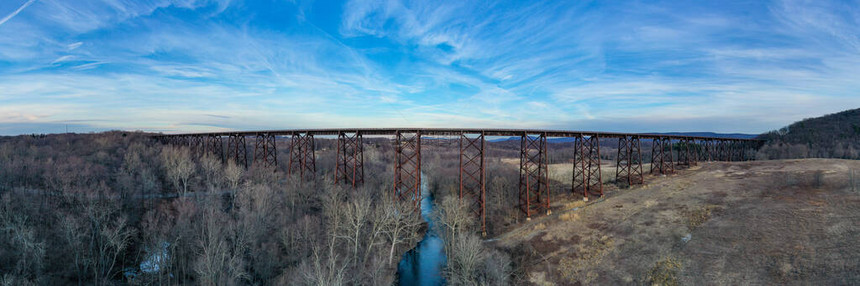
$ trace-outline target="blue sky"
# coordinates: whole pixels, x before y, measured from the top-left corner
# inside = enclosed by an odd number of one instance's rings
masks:
[[[115,129],[171,132],[306,128],[373,127],[505,127],[637,132],[700,131],[760,133],[805,118],[860,107],[860,1],[555,1],[549,2],[525,1],[258,1],[4,0],[0,2],[0,134],[76,131],[81,132]]]

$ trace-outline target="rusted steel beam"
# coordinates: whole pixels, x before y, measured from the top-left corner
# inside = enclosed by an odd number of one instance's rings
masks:
[[[731,140],[726,140],[726,160],[727,162],[731,162],[735,160],[734,157],[735,153],[734,148],[734,142]]]
[[[718,146],[719,152],[719,160],[722,161],[730,161],[730,151],[729,144],[728,140],[719,140],[719,148]]]
[[[640,184],[644,183],[644,176],[642,160],[641,149],[641,139],[637,136],[631,136],[632,141],[630,158],[636,161],[632,163],[632,172],[630,172],[632,178],[631,182],[634,184]]]
[[[225,160],[224,155],[224,149],[222,137],[219,135],[209,135],[207,142],[207,153],[211,153],[214,156],[219,160],[223,162]]]
[[[521,136],[519,199],[520,210],[526,215],[527,220],[542,210],[550,214],[550,203],[547,158],[547,143],[545,134],[536,134],[533,136],[524,132]]]
[[[694,149],[693,140],[686,138],[681,138],[676,146],[678,150],[678,156],[677,165],[679,166],[688,167],[696,165],[695,151]]]
[[[690,145],[688,150],[688,154],[690,162],[689,162],[691,166],[695,166],[698,164],[699,158],[699,152],[700,146],[701,145],[697,144],[696,140],[689,138],[687,142]]]
[[[349,185],[355,188],[364,183],[363,152],[363,142],[361,132],[355,132],[350,135],[348,132],[341,132],[338,136],[337,145],[337,155],[334,179],[335,183],[341,183]]]
[[[459,197],[461,201],[466,200],[470,209],[480,221],[481,231],[482,235],[486,235],[485,203],[486,199],[485,191],[485,136],[482,134],[472,134],[462,133],[459,137],[460,161],[459,174]]]
[[[671,139],[667,137],[662,137],[653,139],[651,159],[651,164],[650,173],[654,173],[656,171],[661,174],[670,174],[674,172],[674,169],[672,153],[672,146]]]
[[[689,139],[688,141],[690,145],[689,147],[690,165],[694,166],[698,164],[699,158],[699,148],[700,146],[697,141],[693,139]]]
[[[260,133],[255,136],[254,155],[254,165],[266,168],[275,167],[277,166],[277,159],[276,138],[274,134],[266,133]]]
[[[726,160],[725,155],[725,148],[726,148],[724,140],[715,140],[716,160],[717,161],[724,161]]]
[[[303,152],[301,151],[302,143],[302,135],[299,133],[294,133],[291,137],[290,144],[289,155],[288,174],[293,175],[299,174],[297,175],[304,181],[303,169],[301,168],[302,164]]]
[[[572,187],[574,192],[580,192],[583,196],[583,200],[587,201],[590,195],[603,196],[602,179],[600,170],[599,139],[596,135],[583,135],[575,136],[574,149],[574,157],[573,180]]]
[[[707,157],[709,162],[718,161],[717,156],[717,150],[716,141],[708,138],[707,143]]]
[[[735,148],[736,150],[735,142],[731,140],[727,140],[727,161],[732,162],[737,160],[736,157],[736,153]]]
[[[205,152],[205,141],[203,136],[201,135],[192,135],[190,139],[190,144],[191,152],[193,156],[198,157],[202,156]]]
[[[587,160],[586,181],[587,186],[585,192],[583,192],[584,200],[588,200],[589,195],[603,197],[602,172],[601,174],[599,137],[597,135],[593,135],[586,139],[583,140],[583,149],[586,155],[583,159]]]
[[[715,153],[715,161],[723,161],[725,160],[724,155],[724,151],[725,147],[724,142],[723,140],[715,140],[715,149],[714,147]]]
[[[731,162],[735,160],[734,157],[734,142],[731,140],[726,140],[726,160],[727,162]]]
[[[616,183],[625,182],[629,186],[636,184],[640,184],[644,182],[642,167],[640,140],[637,136],[619,138],[619,143],[616,167]]]
[[[631,185],[629,181],[629,175],[630,171],[629,166],[630,146],[630,142],[629,138],[625,136],[618,139],[618,146],[616,160],[616,183],[626,182],[628,186]]]
[[[680,168],[689,166],[689,159],[687,150],[688,148],[688,144],[686,144],[686,140],[685,138],[681,138],[677,144],[673,144],[671,145],[675,148],[672,149],[677,149],[678,156],[677,158],[676,165]]]
[[[246,141],[244,135],[235,134],[231,134],[228,138],[227,145],[227,149],[226,156],[227,160],[232,160],[238,165],[248,168],[247,151]]]
[[[583,147],[583,135],[579,135],[574,138],[573,161],[572,182],[571,193],[587,193],[586,174],[587,166],[586,153]]]
[[[757,142],[744,141],[743,143],[745,147],[745,160],[748,161],[753,161],[755,160],[757,147],[756,148]]]
[[[290,144],[290,159],[288,169],[289,174],[294,175],[298,174],[301,180],[314,180],[316,172],[315,157],[315,145],[314,136],[310,134],[293,133],[291,137]]]
[[[706,162],[711,160],[710,155],[710,140],[699,140],[699,161],[703,161]]]
[[[405,131],[397,130],[395,133],[395,143],[394,196],[395,200],[411,200],[415,206],[416,210],[420,209],[422,196],[421,191],[421,183],[422,179],[421,166],[421,131]]]
[[[745,161],[745,154],[744,149],[743,142],[737,140],[733,140],[734,161]]]
[[[186,140],[189,151],[192,156],[196,156],[197,152],[197,136],[195,135],[191,135],[193,136],[188,136]]]

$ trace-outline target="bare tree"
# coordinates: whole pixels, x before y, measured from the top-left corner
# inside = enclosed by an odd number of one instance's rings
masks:
[[[165,147],[161,152],[162,165],[168,178],[181,193],[183,195],[187,194],[189,181],[194,173],[194,165],[191,159],[189,150],[187,148]]]
[[[393,262],[394,252],[399,245],[407,244],[417,239],[418,235],[417,231],[423,223],[419,215],[410,202],[399,202],[388,201],[382,206],[385,223],[383,223],[383,232],[389,243],[389,248],[388,263],[390,266]]]
[[[85,207],[85,213],[87,218],[88,226],[91,230],[88,237],[90,253],[87,256],[93,276],[98,283],[106,282],[113,276],[118,256],[124,252],[128,246],[130,240],[135,231],[127,226],[125,218],[116,214],[117,209],[112,205],[96,203],[87,203]]]
[[[245,184],[241,192],[237,195],[236,206],[233,210],[236,221],[236,234],[234,240],[241,241],[247,246],[244,252],[248,265],[249,273],[252,279],[256,281],[265,281],[274,277],[281,272],[279,268],[281,264],[280,250],[277,246],[279,242],[276,230],[285,227],[279,224],[283,215],[283,193],[268,185],[262,184]]]
[[[456,242],[461,234],[473,231],[474,221],[472,213],[470,212],[466,203],[461,201],[456,196],[448,196],[443,199],[441,203],[432,214],[436,223],[435,226],[438,230],[437,232],[445,236],[446,249],[450,249],[450,244]]]
[[[194,269],[202,285],[237,285],[241,281],[248,278],[247,274],[244,270],[244,262],[241,256],[246,246],[240,242],[235,240],[231,242],[226,239],[227,233],[229,226],[224,225],[226,218],[215,207],[207,207],[204,211],[200,240],[200,252],[194,265]]]
[[[83,279],[88,271],[88,256],[84,244],[85,236],[88,236],[88,232],[81,224],[83,223],[78,218],[78,217],[72,214],[60,214],[60,223],[63,239],[69,252],[71,252],[73,260],[72,262],[78,279]]]
[[[445,237],[445,251],[448,261],[445,271],[446,281],[452,285],[503,285],[509,283],[508,278],[510,274],[510,260],[497,251],[492,252],[484,246],[480,238],[476,235],[474,227],[475,225],[473,213],[468,209],[468,205],[462,202],[456,196],[449,196],[444,198],[433,214],[437,232]],[[493,252],[493,257],[487,254]]]
[[[4,197],[0,210],[0,237],[11,244],[10,246],[15,250],[14,254],[16,262],[15,264],[14,273],[20,281],[20,277],[38,278],[43,266],[46,249],[45,243],[39,240],[36,236],[36,231],[35,227],[31,225],[29,216],[19,211],[12,210],[7,197]]]
[[[341,225],[344,217],[343,200],[340,188],[329,188],[323,196],[323,216],[326,220],[325,233],[318,243],[312,247],[312,255],[309,260],[304,261],[300,267],[303,278],[304,285],[343,285],[348,284],[347,270],[350,264],[340,259],[338,248],[338,231],[343,229]]]
[[[385,216],[384,205],[378,205],[373,208],[369,218],[369,222],[368,237],[367,241],[365,244],[364,258],[363,256],[361,265],[366,265],[371,255],[375,253],[376,246],[384,243],[385,229],[387,221]]]
[[[370,199],[360,193],[352,198],[352,200],[344,205],[341,213],[343,216],[342,223],[337,231],[337,237],[345,240],[352,244],[351,251],[352,257],[351,262],[358,265],[359,247],[362,242],[362,233],[369,220],[371,213]]]
[[[313,254],[309,262],[302,265],[302,272],[305,285],[330,286],[348,285],[347,269],[349,264],[338,261],[338,256],[333,243],[330,243],[327,249],[327,253],[321,253],[320,249],[316,247],[313,248]]]
[[[130,240],[134,233],[133,229],[127,227],[125,217],[119,217],[111,221],[105,221],[105,224],[100,225],[94,244],[95,248],[95,252],[93,266],[94,275],[106,281],[113,276],[118,256],[123,253],[129,245]]]
[[[109,200],[95,200],[91,198],[85,198],[76,203],[79,207],[76,212],[64,213],[60,219],[62,223],[62,234],[68,248],[72,253],[74,266],[79,279],[83,279],[88,276],[94,279],[95,284],[108,284],[110,279],[114,276],[117,262],[120,255],[124,254],[135,231],[128,226],[125,217],[119,214],[118,202]]]
[[[0,279],[0,286],[23,286],[38,285],[36,284],[31,281],[21,277],[9,274],[3,274],[3,275]]]
[[[243,175],[244,175],[244,171],[242,167],[236,164],[234,160],[229,160],[226,166],[224,171],[226,180],[229,185],[230,190],[233,191],[237,190],[240,183]]]
[[[200,164],[204,178],[205,183],[209,191],[213,191],[221,186],[221,181],[225,174],[223,169],[221,160],[217,158],[211,154],[205,154],[200,160]]]
[[[479,237],[474,234],[464,234],[454,241],[448,244],[452,247],[446,253],[448,259],[448,263],[446,267],[445,274],[447,281],[452,285],[478,285],[478,278],[479,270],[485,258],[485,250]]]
[[[280,239],[281,244],[288,254],[287,259],[287,263],[297,263],[302,261],[311,255],[312,247],[313,243],[321,236],[322,231],[320,228],[321,222],[318,216],[305,215],[285,227],[281,228]]]
[[[509,285],[511,282],[511,277],[513,272],[511,264],[511,259],[509,255],[496,249],[490,249],[485,252],[482,268],[479,279],[481,285]]]

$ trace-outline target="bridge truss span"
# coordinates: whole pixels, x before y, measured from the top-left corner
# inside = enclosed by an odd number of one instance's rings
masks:
[[[663,134],[524,129],[391,128],[354,128],[350,129],[309,129],[241,131],[153,135],[164,144],[187,147],[196,156],[211,155],[225,162],[231,161],[241,166],[278,169],[278,141],[288,141],[288,163],[285,167],[286,172],[303,181],[316,181],[316,153],[325,150],[317,150],[315,136],[326,136],[336,139],[333,182],[355,188],[360,187],[365,182],[364,163],[364,139],[368,136],[389,138],[393,148],[393,200],[412,201],[416,209],[420,207],[422,192],[421,153],[423,137],[457,139],[459,148],[459,196],[479,220],[482,234],[487,232],[486,211],[487,181],[486,166],[487,146],[493,136],[503,141],[520,139],[519,190],[518,209],[527,218],[543,213],[550,214],[550,150],[551,138],[572,138],[573,148],[572,172],[570,176],[571,192],[582,195],[583,199],[603,196],[602,158],[601,145],[617,140],[617,150],[614,162],[615,182],[628,187],[645,182],[643,167],[644,163],[650,163],[650,173],[664,175],[673,173],[678,169],[694,166],[699,162],[753,160],[755,151],[763,144],[761,140]],[[651,145],[650,157],[643,157],[643,143]]]

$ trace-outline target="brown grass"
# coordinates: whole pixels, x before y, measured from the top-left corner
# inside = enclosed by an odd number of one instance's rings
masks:
[[[678,285],[677,277],[677,273],[681,266],[680,262],[676,257],[669,256],[655,263],[648,275],[648,281],[650,285],[673,286]]]
[[[570,282],[574,282],[578,280],[585,284],[592,284],[599,276],[598,272],[592,267],[602,261],[605,256],[614,248],[615,243],[613,238],[605,235],[599,238],[590,240],[578,245],[575,251],[576,255],[562,257],[559,262],[559,270],[563,278]]]
[[[720,207],[716,205],[707,205],[703,206],[697,207],[691,210],[686,210],[682,211],[682,215],[686,222],[687,226],[691,229],[698,227],[705,223],[709,218],[710,220],[713,211]]]
[[[666,176],[646,176],[646,184],[624,191],[608,190],[606,200],[595,201],[576,211],[561,213],[557,216],[533,218],[533,224],[523,225],[497,241],[502,248],[527,249],[535,256],[518,264],[525,276],[541,272],[544,279],[561,285],[580,284],[616,285],[647,284],[669,285],[808,284],[812,285],[857,284],[860,280],[860,254],[855,206],[860,205],[860,196],[851,187],[857,183],[850,171],[860,169],[860,161],[808,159],[798,160],[728,163],[701,163],[698,170],[683,169]],[[583,204],[578,197],[563,197],[553,202],[559,209],[568,210]],[[539,223],[545,224],[538,231],[533,227]],[[567,176],[567,169],[558,172]],[[688,234],[692,238],[682,242]]]

